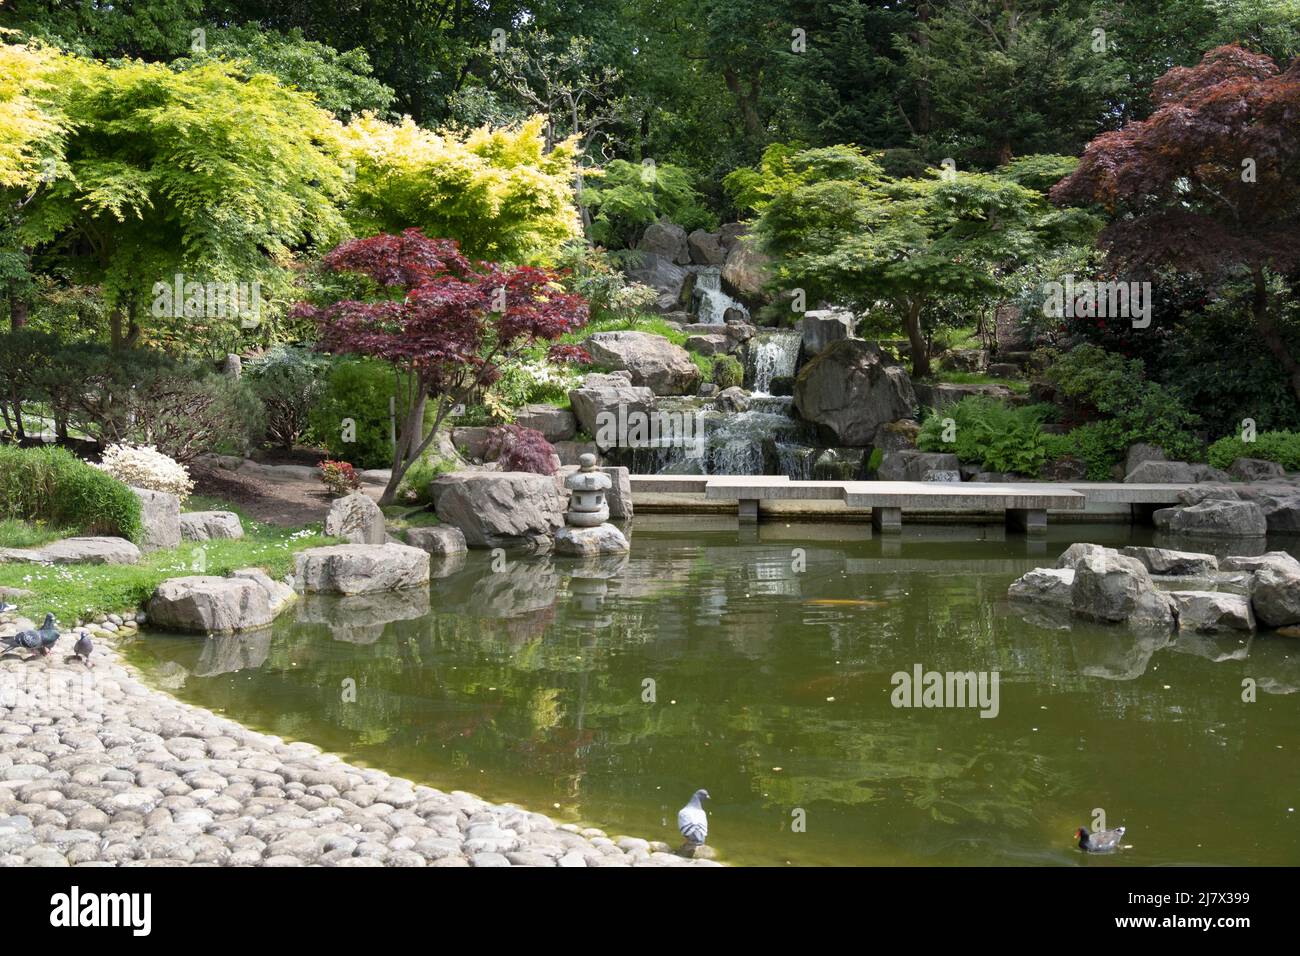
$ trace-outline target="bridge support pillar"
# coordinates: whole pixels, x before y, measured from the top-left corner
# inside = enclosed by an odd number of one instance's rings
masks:
[[[902,512],[901,507],[872,507],[871,520],[873,528],[877,531],[884,533],[900,533],[902,525]]]
[[[750,499],[741,498],[738,502],[738,517],[741,524],[757,524],[759,515],[759,503],[758,499],[748,498]]]
[[[1006,527],[1010,530],[1022,532],[1028,534],[1045,534],[1047,524],[1047,514],[1046,509],[1007,509],[1005,513]]]

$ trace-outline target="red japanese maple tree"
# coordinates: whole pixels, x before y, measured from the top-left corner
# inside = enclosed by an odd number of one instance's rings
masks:
[[[1268,274],[1290,275],[1300,263],[1300,58],[1284,72],[1269,58],[1230,44],[1209,51],[1195,67],[1170,69],[1153,86],[1155,109],[1150,117],[1097,137],[1088,146],[1076,170],[1054,187],[1050,196],[1059,203],[1099,203],[1115,218],[1099,237],[1113,264],[1138,276],[1169,268],[1213,283],[1237,277],[1253,282],[1253,315],[1263,341],[1288,374],[1293,389],[1300,398],[1300,365],[1282,336]]]
[[[391,503],[407,470],[427,450],[452,409],[499,378],[501,367],[538,342],[553,340],[587,321],[587,305],[581,297],[562,291],[553,274],[535,267],[508,267],[486,262],[471,262],[460,253],[456,241],[427,237],[419,229],[407,229],[400,235],[383,234],[342,243],[323,259],[325,269],[367,276],[380,290],[371,300],[343,300],[321,307],[299,302],[292,314],[316,321],[321,332],[317,348],[334,353],[369,356],[394,364],[409,391],[406,413],[399,426],[390,479],[380,502]],[[432,424],[426,432],[425,412],[429,399],[437,402]]]

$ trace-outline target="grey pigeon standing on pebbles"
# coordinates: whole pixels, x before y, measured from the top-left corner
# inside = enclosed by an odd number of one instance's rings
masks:
[[[708,822],[706,813],[702,807],[701,801],[710,798],[707,790],[701,789],[695,792],[688,803],[678,812],[678,827],[680,832],[689,844],[696,846],[703,845],[706,841],[708,830]]]
[[[93,649],[93,644],[90,635],[85,630],[80,631],[79,636],[73,647],[74,654],[78,658],[88,667],[93,666],[90,659]]]
[[[13,636],[4,638],[4,643],[11,648],[22,648],[39,652],[43,656],[48,655],[50,649],[57,641],[60,635],[59,630],[54,624],[55,619],[53,613],[47,613],[42,627],[34,630],[30,629],[19,632]]]

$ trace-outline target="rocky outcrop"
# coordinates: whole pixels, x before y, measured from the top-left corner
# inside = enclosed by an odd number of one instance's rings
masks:
[[[728,294],[748,304],[757,304],[766,298],[765,286],[769,278],[770,258],[751,240],[739,239],[731,246],[721,273],[721,285]]]
[[[1300,561],[1286,551],[1273,551],[1258,555],[1250,556],[1229,556],[1224,558],[1219,567],[1226,571],[1237,571],[1254,572],[1269,568],[1294,573],[1300,576]]]
[[[801,321],[802,345],[805,356],[810,358],[819,354],[835,342],[853,337],[856,320],[854,314],[846,310],[813,310],[805,313]]]
[[[649,225],[635,247],[637,251],[645,254],[658,256],[680,266],[686,266],[692,263],[687,234],[683,228],[664,219]]]
[[[1178,551],[1158,548],[1129,546],[1123,549],[1122,554],[1138,559],[1152,574],[1163,575],[1195,575],[1211,573],[1218,570],[1218,559],[1211,554]]]
[[[467,548],[465,537],[459,528],[448,525],[417,527],[408,529],[405,536],[407,544],[421,549],[432,555],[443,556],[466,552]]]
[[[1246,487],[1240,490],[1240,500],[1251,501],[1258,505],[1262,512],[1269,532],[1293,534],[1300,533],[1300,490],[1276,484],[1259,488]]]
[[[1089,554],[1098,553],[1107,550],[1101,545],[1080,542],[1070,545],[1059,557],[1056,565],[1057,569],[1074,569]]]
[[[1151,483],[1160,484],[1169,483],[1188,484],[1197,482],[1197,471],[1193,465],[1183,462],[1146,459],[1140,462],[1125,476],[1124,483]]]
[[[524,472],[458,472],[443,477],[436,504],[436,512],[441,521],[462,531],[471,548],[521,547],[548,549],[557,530],[563,526],[564,498],[558,493],[553,477]]]
[[[0,562],[15,562],[59,564],[137,564],[141,557],[141,550],[133,543],[125,539],[116,537],[73,537],[59,540],[37,548],[0,548]]]
[[[218,539],[240,539],[244,537],[244,530],[237,514],[227,511],[199,511],[180,514],[180,526],[182,539],[192,541],[204,541]]]
[[[687,236],[687,242],[690,260],[695,264],[704,266],[721,267],[726,263],[727,251],[724,247],[719,234],[708,232],[702,229],[696,229]]]
[[[1008,590],[1008,597],[1014,600],[1027,601],[1066,608],[1072,607],[1072,590],[1076,572],[1071,568],[1058,568],[1054,569],[1038,568],[1028,572],[1014,582]]]
[[[1253,502],[1207,499],[1193,505],[1157,510],[1153,515],[1153,520],[1158,528],[1174,533],[1206,537],[1263,537],[1268,530],[1264,514],[1259,505]]]
[[[914,384],[914,393],[920,406],[936,410],[940,410],[957,403],[968,397],[985,397],[1008,403],[1014,402],[1017,396],[1011,389],[1002,385],[984,384],[937,383],[935,384]]]
[[[429,582],[430,557],[427,552],[407,545],[389,543],[385,544],[347,544],[307,549],[297,553],[294,578],[296,589],[306,593],[331,593],[348,595],[424,586]]]
[[[1241,631],[1250,632],[1255,631],[1255,619],[1249,597],[1233,593],[1214,591],[1171,591],[1167,595],[1175,604],[1179,631],[1206,632]]]
[[[258,581],[244,577],[187,576],[165,580],[156,589],[148,604],[149,625],[160,629],[209,634],[227,634],[267,627],[274,619],[268,592]]]
[[[362,493],[354,493],[335,500],[332,504],[324,524],[325,535],[342,538],[352,544],[380,545],[386,541],[386,529],[384,515],[376,502]]]
[[[571,410],[545,404],[530,404],[514,410],[514,423],[520,426],[538,431],[551,443],[573,439],[576,433],[576,419]]]
[[[1267,460],[1250,458],[1237,458],[1232,463],[1227,472],[1233,479],[1246,482],[1264,482],[1285,478],[1285,472],[1281,465],[1275,462]]]
[[[648,387],[632,385],[630,373],[624,371],[608,375],[588,375],[582,387],[569,392],[571,407],[581,430],[594,438],[601,451],[618,446],[621,442],[619,422],[626,422],[629,415],[642,415],[651,412],[655,406],[655,394]]]
[[[133,487],[131,489],[140,501],[143,532],[139,543],[141,550],[146,552],[179,547],[181,541],[180,504],[178,496],[166,493]]]
[[[1127,448],[1125,462],[1125,475],[1131,474],[1137,467],[1145,462],[1162,462],[1167,461],[1167,456],[1162,447],[1146,443],[1135,443]]]
[[[689,304],[693,276],[688,270],[676,264],[669,258],[649,253],[638,253],[624,269],[630,279],[653,288],[657,294],[655,306],[660,313],[668,313],[683,309]]]
[[[887,423],[916,416],[917,402],[909,378],[902,368],[886,365],[877,346],[860,340],[846,339],[832,344],[802,368],[795,381],[794,404],[802,418],[815,424],[824,441],[829,445],[859,447],[870,444],[879,427]]]
[[[882,457],[877,472],[877,479],[888,481],[960,481],[960,464],[955,454],[904,450],[886,452]]]
[[[643,332],[629,331],[597,332],[585,341],[584,346],[597,364],[628,371],[633,385],[650,388],[656,395],[685,395],[694,394],[702,378],[701,372],[686,350],[671,343],[665,337]]]
[[[234,570],[228,576],[235,579],[249,580],[258,585],[266,593],[272,616],[276,616],[291,604],[297,600],[297,593],[286,583],[272,579],[263,569],[254,567]]]

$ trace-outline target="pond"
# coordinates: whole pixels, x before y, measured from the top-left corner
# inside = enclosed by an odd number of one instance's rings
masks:
[[[637,518],[631,556],[593,565],[565,559],[470,554],[424,591],[376,598],[307,600],[268,632],[220,641],[145,634],[126,649],[150,680],[187,700],[288,738],[307,740],[349,758],[444,789],[461,789],[605,829],[677,844],[675,811],[701,786],[712,794],[710,844],[727,863],[772,865],[1165,864],[1300,864],[1300,642],[1270,634],[1247,638],[1162,637],[1029,615],[1007,604],[1007,585],[1030,567],[1051,565],[1068,543],[1147,544],[1151,532],[1119,525],[1058,525],[1037,541],[989,526],[907,527],[901,537],[872,537],[868,526],[770,523],[738,531],[733,518]],[[997,673],[997,708],[894,707],[895,675],[920,671]],[[1109,826],[1126,825],[1126,852],[1084,858],[1070,836],[1101,809]],[[1257,681],[1257,700],[1243,702],[1243,678]]]

